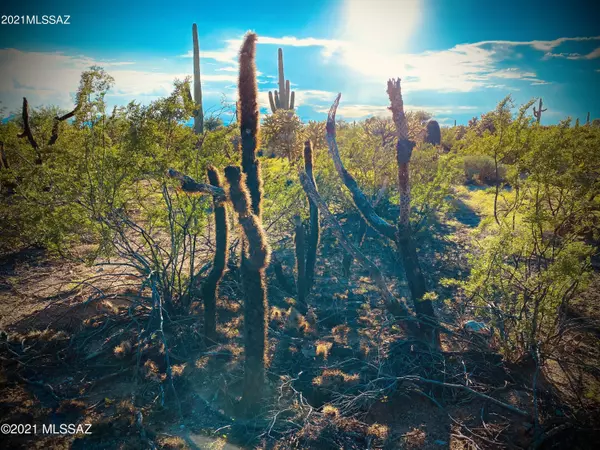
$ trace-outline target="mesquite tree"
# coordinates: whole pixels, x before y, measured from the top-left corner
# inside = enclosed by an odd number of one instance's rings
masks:
[[[437,327],[437,321],[431,300],[426,298],[427,290],[426,281],[419,262],[415,244],[411,231],[409,220],[410,212],[410,197],[409,164],[414,144],[408,137],[408,127],[404,109],[400,85],[400,79],[396,80],[388,80],[387,92],[391,103],[390,109],[393,115],[393,120],[396,126],[397,138],[396,152],[398,169],[398,189],[400,196],[400,210],[397,225],[393,225],[378,215],[367,197],[360,188],[354,178],[344,167],[340,157],[336,141],[335,124],[335,114],[340,101],[341,93],[337,96],[328,115],[327,126],[327,139],[329,151],[339,176],[350,192],[354,202],[364,219],[375,231],[383,237],[395,243],[399,258],[402,262],[415,310],[420,321],[420,329],[422,337],[431,343],[439,347],[439,331]]]

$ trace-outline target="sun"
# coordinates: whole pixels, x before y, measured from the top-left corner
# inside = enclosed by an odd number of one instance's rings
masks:
[[[345,0],[342,11],[342,35],[344,40],[354,45],[367,48],[378,53],[386,53],[392,51],[400,52],[405,51],[410,38],[420,24],[423,10],[423,0]]]

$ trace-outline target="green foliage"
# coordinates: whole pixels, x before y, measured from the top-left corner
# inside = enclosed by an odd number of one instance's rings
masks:
[[[494,160],[492,157],[485,155],[467,155],[463,158],[464,170],[464,175],[466,183],[481,184],[494,185],[501,182],[505,179],[506,169],[502,164],[498,168],[498,174],[496,171]]]
[[[480,314],[492,322],[499,346],[508,357],[515,360],[525,357],[532,349],[539,349],[543,357],[548,356],[563,337],[566,327],[564,312],[585,286],[590,274],[589,259],[594,250],[588,243],[590,238],[597,239],[600,208],[598,175],[600,171],[600,156],[596,150],[600,142],[600,133],[585,127],[569,128],[569,120],[556,127],[533,126],[526,113],[532,102],[521,107],[513,119],[510,115],[510,99],[504,99],[493,114],[495,134],[487,133],[480,137],[466,136],[469,143],[465,150],[465,167],[485,160],[487,175],[494,176],[499,173],[498,168],[505,167],[504,179],[510,186],[509,191],[495,187],[493,212],[494,222],[482,221],[478,243],[470,257],[472,270],[467,280],[459,281],[468,297],[474,300]]]
[[[444,154],[437,148],[429,144],[419,144],[412,154],[410,168],[412,215],[413,228],[417,231],[431,224],[437,213],[448,211],[449,201],[453,191],[452,187],[462,181],[462,172],[459,158],[453,154]]]
[[[56,115],[66,112],[49,106],[30,111],[30,128],[40,146],[42,164],[36,164],[36,153],[27,140],[16,138],[23,128],[21,116],[0,125],[0,133],[9,167],[0,167],[0,219],[2,226],[0,252],[35,244],[63,253],[79,243],[93,244],[105,259],[117,256],[126,262],[163,303],[174,308],[191,301],[200,268],[212,257],[201,244],[212,236],[211,199],[184,193],[165,183],[164,171],[171,166],[202,182],[209,164],[219,168],[240,164],[240,130],[237,124],[225,126],[218,118],[206,118],[205,132],[200,143],[189,124],[195,107],[189,96],[189,80],[176,81],[172,93],[145,106],[135,102],[107,112],[105,98],[113,79],[97,66],[84,73],[75,100],[80,106],[73,119],[59,123],[59,140],[47,146]],[[514,113],[510,97],[505,99],[493,110],[467,126],[441,129],[442,149],[422,142],[429,115],[421,111],[409,114],[410,134],[417,142],[410,165],[413,228],[423,231],[449,209],[449,200],[464,181],[492,185],[471,195],[474,201],[485,200],[481,208],[482,220],[470,255],[471,273],[455,282],[473,302],[473,310],[494,325],[496,345],[511,359],[520,359],[535,346],[548,356],[566,329],[562,313],[585,286],[589,276],[590,243],[600,239],[600,128],[593,126],[570,127],[568,120],[558,126],[542,127],[535,125],[529,112],[531,101]],[[296,115],[283,109],[265,118],[261,131],[265,153],[259,160],[262,167],[262,224],[274,246],[291,245],[295,215],[308,219],[308,203],[297,179],[298,160],[305,138],[313,141],[316,181],[320,193],[333,213],[357,212],[328,155],[324,122],[302,123]],[[339,123],[336,137],[344,164],[370,199],[383,196],[377,207],[382,216],[392,218],[398,201],[394,127],[389,119],[373,118],[358,123]]]
[[[268,156],[284,157],[294,161],[300,157],[303,146],[304,139],[303,126],[300,120],[293,110],[281,109],[277,109],[274,113],[265,117],[261,127],[261,134]]]

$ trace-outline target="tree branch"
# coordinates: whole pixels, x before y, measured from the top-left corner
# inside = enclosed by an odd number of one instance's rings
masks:
[[[167,170],[166,175],[167,177],[176,179],[180,181],[182,190],[189,193],[201,193],[210,194],[218,200],[226,200],[226,194],[224,189],[207,184],[198,183],[190,177],[172,168]]]
[[[353,198],[355,204],[366,221],[374,230],[391,240],[395,240],[396,236],[396,227],[392,225],[378,215],[372,205],[368,198],[362,191],[353,177],[343,166],[335,137],[335,114],[342,94],[338,94],[329,112],[326,128],[327,130],[327,140],[329,152],[338,173],[343,182],[349,190]]]
[[[532,417],[529,413],[513,406],[496,399],[483,393],[478,392],[465,385],[449,383],[424,378],[419,376],[411,375],[397,377],[397,381],[409,381],[428,384],[466,391],[476,396],[487,400],[512,412],[525,417]]]
[[[36,163],[41,164],[41,158],[39,154],[39,147],[33,136],[30,126],[29,119],[28,102],[25,96],[23,98],[22,115],[24,131],[17,136],[20,138],[26,137],[33,148],[36,151],[38,160],[37,159]]]
[[[67,120],[73,117],[77,113],[80,108],[81,104],[79,101],[78,103],[72,111],[67,113],[62,116],[57,116],[54,118],[54,122],[52,130],[52,134],[48,142],[48,146],[53,145],[57,141],[58,137],[58,131],[59,123],[63,121]]]

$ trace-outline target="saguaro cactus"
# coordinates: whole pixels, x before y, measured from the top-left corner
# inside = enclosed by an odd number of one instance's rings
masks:
[[[282,49],[278,48],[278,78],[279,90],[274,92],[269,91],[268,93],[271,110],[274,114],[278,110],[282,109],[287,110],[294,110],[295,94],[290,88],[290,84],[289,80],[285,80],[284,72],[283,53]]]
[[[436,120],[430,120],[426,126],[426,133],[425,142],[429,143],[433,145],[441,145],[441,132],[439,124]]]
[[[245,365],[243,398],[247,408],[252,411],[259,405],[265,381],[267,326],[266,316],[268,307],[265,287],[264,270],[268,263],[268,248],[262,232],[261,217],[262,181],[260,174],[260,164],[256,157],[259,137],[259,111],[255,61],[257,35],[253,33],[247,33],[240,51],[238,91],[239,89],[238,116],[241,136],[242,168],[245,175],[245,184],[248,191],[252,214],[248,216],[255,223],[254,227],[244,226],[245,238],[241,264],[242,281],[245,293],[244,308],[245,344]],[[231,185],[231,169],[225,173]],[[263,252],[267,254],[259,264],[260,257]]]
[[[587,112],[586,125],[588,125],[589,127],[590,123],[590,113],[589,111]]]
[[[193,38],[193,61],[194,83],[193,87],[194,89],[194,101],[195,105],[194,114],[194,132],[197,134],[202,134],[204,129],[204,125],[203,123],[204,119],[202,103],[201,75],[200,72],[200,64],[199,45],[197,29],[197,25],[194,23],[192,28]]]
[[[219,198],[215,196],[213,199],[215,219],[215,233],[216,247],[213,262],[213,266],[202,287],[202,295],[204,303],[204,332],[206,341],[209,345],[215,343],[216,339],[216,296],[218,285],[222,277],[225,268],[228,236],[228,227],[226,210],[223,198]],[[218,188],[222,188],[222,182],[218,170],[210,165],[207,170],[210,184]]]
[[[243,230],[245,239],[242,266],[242,281],[244,293],[244,330],[245,352],[243,401],[248,411],[254,411],[260,403],[265,381],[265,374],[267,339],[267,302],[266,287],[264,271],[269,262],[270,251],[260,219],[250,210],[251,201],[246,184],[245,177],[238,167],[230,166],[225,169],[225,175],[230,186],[229,196],[236,212]]]
[[[548,110],[546,109],[542,109],[543,107],[543,102],[541,97],[539,100],[539,106],[537,110],[536,109],[534,105],[533,110],[534,117],[537,119],[537,123],[539,124],[541,119],[542,113]]]

